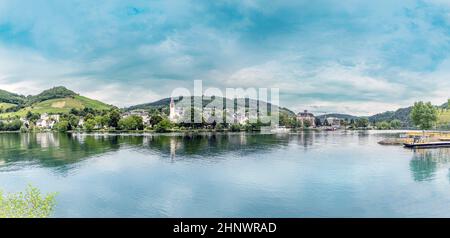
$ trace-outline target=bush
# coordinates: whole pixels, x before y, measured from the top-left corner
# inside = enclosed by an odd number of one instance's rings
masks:
[[[36,188],[29,184],[25,192],[13,193],[5,195],[0,191],[0,218],[45,218],[50,216],[54,209],[55,203],[56,193],[41,195],[41,192]]]
[[[159,133],[169,132],[172,127],[172,123],[168,120],[166,119],[164,119],[158,123],[155,127],[155,131]]]
[[[57,126],[55,126],[58,131],[63,132],[67,132],[69,129],[69,122],[67,121],[60,121],[60,122],[55,125]]]
[[[96,125],[96,121],[93,119],[88,119],[84,124],[84,129],[89,132],[90,132],[94,130]]]
[[[0,122],[0,131],[19,131],[23,124],[20,120],[16,119],[11,122],[7,123],[9,122],[3,123],[5,122]]]
[[[241,131],[241,126],[238,124],[234,124],[230,126],[232,127],[229,129],[233,132],[237,132]]]
[[[144,128],[143,120],[142,117],[136,116],[132,115],[134,116],[131,116],[121,119],[118,124],[120,129],[123,130],[143,130]]]

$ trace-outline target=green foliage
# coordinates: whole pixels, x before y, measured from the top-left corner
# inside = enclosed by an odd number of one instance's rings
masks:
[[[38,95],[29,97],[28,100],[27,104],[30,104],[44,101],[52,99],[62,98],[71,97],[75,97],[77,94],[72,91],[69,90],[64,87],[55,87],[50,89],[46,90],[39,94]]]
[[[55,125],[56,130],[60,131],[61,132],[67,132],[70,128],[70,126],[69,121],[65,120],[62,120]]]
[[[35,96],[24,97],[21,103],[16,106],[9,108],[2,113],[1,113],[0,117],[5,118],[9,116],[14,116],[25,117],[29,111],[36,114],[41,114],[45,113],[54,114],[73,114],[79,116],[83,116],[88,113],[94,114],[96,115],[101,113],[98,112],[109,110],[114,107],[104,103],[81,96],[63,87],[57,87],[45,91]],[[2,102],[0,95],[0,103]]]
[[[0,190],[0,218],[46,218],[50,216],[54,210],[55,204],[56,193],[42,195],[39,189],[36,188],[31,185],[29,185],[24,193],[23,192],[7,194],[3,194]]]
[[[120,112],[117,110],[114,109],[110,111],[108,115],[108,125],[109,127],[118,128],[119,126],[119,122],[121,118]]]
[[[69,123],[70,129],[72,129],[72,130],[78,127],[78,126],[80,119],[78,116],[70,114],[67,119]]]
[[[150,124],[153,126],[158,124],[159,123],[164,119],[161,115],[154,113],[151,116],[150,120]]]
[[[100,116],[99,114],[99,116],[95,116],[94,119],[96,121],[96,125],[97,125],[103,128],[104,126],[108,126],[109,120],[109,116],[107,115]]]
[[[2,90],[0,90],[0,102],[14,104],[23,104],[25,101],[25,97],[12,93]]]
[[[397,120],[401,121],[402,125],[406,127],[410,127],[413,124],[411,120],[410,115],[412,108],[413,107],[409,107],[407,108],[402,108],[395,111],[390,111],[374,115],[369,117],[369,121],[372,122],[390,121]]]
[[[95,129],[96,125],[96,121],[93,119],[89,119],[85,121],[84,125],[84,129],[89,132],[93,131]]]
[[[144,128],[142,117],[137,116],[133,115],[134,116],[131,116],[121,119],[118,124],[119,124],[119,128],[122,130],[143,130]]]
[[[217,123],[219,124],[216,124],[214,129],[217,131],[224,131],[224,127],[222,123]]]
[[[299,127],[302,126],[302,123],[298,121],[295,115],[291,115],[287,113],[283,112],[280,112],[279,115],[279,125],[282,126],[293,128]],[[311,124],[310,125],[311,127]]]
[[[158,123],[155,127],[155,131],[159,133],[169,132],[170,130],[173,126],[171,122],[167,119],[164,119]]]
[[[402,123],[401,121],[396,119],[397,120],[392,120],[390,123],[390,127],[393,129],[398,129],[402,127]]]
[[[434,125],[437,122],[438,118],[438,114],[437,110],[430,102],[426,103],[422,102],[416,102],[413,107],[410,115],[414,125],[418,126],[419,128],[423,130],[427,130],[432,129]]]
[[[23,124],[19,119],[15,119],[15,120],[8,122],[0,122],[0,131],[19,131],[21,128]]]
[[[377,129],[382,130],[387,130],[391,129],[391,124],[389,122],[383,121],[381,122],[376,123],[376,125]]]
[[[31,111],[28,111],[26,115],[26,119],[30,121],[35,122],[40,119],[40,114],[36,113],[32,113]]]
[[[232,124],[230,128],[231,131],[233,132],[237,132],[241,131],[241,125],[237,124]]]
[[[357,119],[355,123],[356,123],[356,127],[359,128],[367,128],[369,125],[369,120],[366,118],[361,118]]]

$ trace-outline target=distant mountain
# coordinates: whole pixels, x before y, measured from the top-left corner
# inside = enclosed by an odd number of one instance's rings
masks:
[[[386,121],[399,120],[403,123],[405,127],[411,127],[413,126],[412,122],[410,118],[410,114],[412,110],[412,107],[408,107],[406,108],[401,108],[395,111],[389,111],[382,113],[377,114],[369,117],[369,121],[373,123],[382,121]]]
[[[332,113],[330,114],[325,114],[317,116],[315,117],[318,118],[322,121],[326,119],[327,118],[333,117],[338,118],[344,120],[349,120],[347,121],[356,120],[360,118],[360,117],[355,116],[347,114]]]
[[[168,110],[170,103],[171,99],[169,98],[165,98],[151,103],[143,104],[138,105],[129,107],[125,109],[126,111],[139,110],[148,110],[157,109]],[[223,100],[223,105],[232,105],[237,103],[237,102],[231,99],[219,97],[218,98]],[[294,117],[295,113],[294,112],[288,109],[283,107],[279,107],[280,112],[286,113],[287,114]],[[204,99],[202,100],[203,106],[210,104],[213,100],[217,100],[213,96],[210,100]],[[257,106],[258,100],[249,99],[247,99],[249,98],[245,99],[246,105],[253,104],[254,102]],[[262,107],[267,106],[270,111],[271,104],[266,102],[261,101],[261,105]],[[181,97],[179,98],[181,99],[174,100],[176,104],[177,103],[185,98]],[[190,103],[190,101],[188,100],[184,100],[188,103]],[[195,97],[191,97],[192,100]]]
[[[25,97],[12,94],[2,94],[2,95],[10,96],[6,98],[17,100],[8,102],[16,102],[8,105],[6,112],[0,114],[0,118],[12,117],[17,116],[21,117],[25,116],[28,111],[41,114],[46,113],[68,113],[72,109],[76,109],[81,110],[85,108],[90,108],[96,110],[107,110],[114,107],[99,101],[84,97],[64,87],[56,87],[44,91],[38,95]],[[3,103],[7,101],[3,99]]]

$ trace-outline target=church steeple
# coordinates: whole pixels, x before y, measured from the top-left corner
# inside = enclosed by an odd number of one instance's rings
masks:
[[[172,121],[176,120],[175,119],[175,105],[173,97],[172,96],[170,103],[170,112],[169,119]]]

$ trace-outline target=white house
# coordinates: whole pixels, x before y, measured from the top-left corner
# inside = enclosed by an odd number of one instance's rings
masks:
[[[36,122],[36,126],[39,128],[46,129],[52,129],[56,123],[58,123],[60,120],[60,115],[50,115],[46,113],[45,113],[41,115],[40,119]]]
[[[325,119],[327,125],[328,125],[334,128],[340,128],[341,126],[341,124],[342,120],[338,118],[333,117],[329,117]]]

